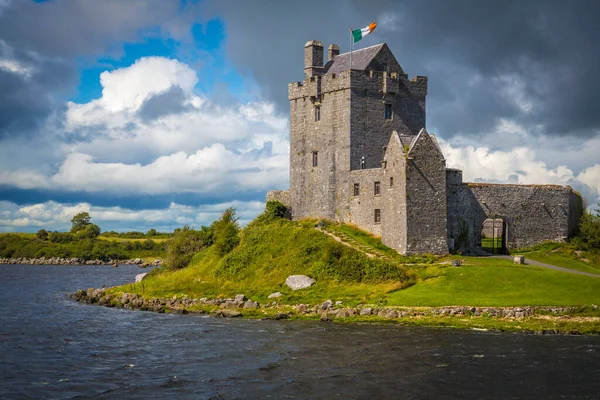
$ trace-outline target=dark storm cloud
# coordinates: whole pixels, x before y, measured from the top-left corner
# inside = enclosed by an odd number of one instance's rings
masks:
[[[184,103],[189,96],[185,93],[181,87],[177,86],[173,86],[168,90],[164,92],[156,94],[144,101],[138,113],[142,119],[146,121],[155,119],[166,115],[182,113],[191,109],[192,108]]]
[[[525,125],[544,124],[548,134],[591,136],[600,128],[600,119],[595,100],[600,90],[600,52],[596,49],[600,35],[600,1],[491,1],[457,0],[394,1],[280,2],[265,1],[239,2],[218,0],[211,4],[216,13],[224,15],[228,31],[227,48],[229,57],[243,70],[251,71],[265,91],[266,95],[275,100],[282,112],[287,112],[286,83],[302,79],[302,60],[303,44],[311,39],[340,44],[343,52],[349,49],[349,27],[360,28],[375,19],[380,25],[372,36],[359,43],[360,47],[386,41],[409,75],[430,75],[428,119],[448,137],[460,133],[474,134],[491,131],[498,118],[511,118]],[[528,112],[518,107],[515,96],[503,94],[502,89],[507,83],[496,79],[503,76],[521,78],[521,90],[532,107]]]
[[[63,204],[75,204],[86,202],[99,207],[120,207],[133,210],[160,209],[168,208],[172,202],[180,205],[191,206],[218,204],[229,202],[232,198],[230,192],[212,192],[204,194],[188,193],[177,193],[165,195],[120,195],[116,193],[94,193],[78,191],[45,190],[35,189],[17,189],[10,186],[0,185],[0,199],[22,205],[40,204],[49,201],[53,201]],[[236,194],[235,200],[243,202],[257,201],[262,203],[265,198],[265,191],[253,190]]]

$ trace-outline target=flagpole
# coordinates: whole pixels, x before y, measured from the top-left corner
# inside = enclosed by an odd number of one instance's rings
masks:
[[[353,43],[353,38],[352,29],[350,29],[350,41],[351,45],[350,60],[350,72],[352,69],[352,61]]]

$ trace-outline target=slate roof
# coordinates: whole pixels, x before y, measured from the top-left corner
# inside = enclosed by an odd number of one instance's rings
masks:
[[[373,59],[384,45],[384,43],[353,51],[352,56],[352,69],[357,70],[365,70]],[[326,73],[329,74],[335,73],[337,74],[350,68],[350,53],[344,53],[338,55],[332,60],[327,63],[324,68]]]

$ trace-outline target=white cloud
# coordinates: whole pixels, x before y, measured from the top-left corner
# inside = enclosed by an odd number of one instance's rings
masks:
[[[103,207],[93,206],[88,203],[82,203],[71,205],[64,205],[53,201],[27,206],[19,206],[13,202],[0,201],[0,232],[27,231],[33,231],[41,229],[66,231],[70,229],[72,217],[81,212],[88,212],[93,223],[99,225],[104,231],[113,230],[123,231],[140,230],[145,231],[152,228],[165,232],[171,231],[186,224],[196,228],[202,225],[208,225],[219,217],[226,208],[234,207],[240,222],[243,226],[264,210],[265,203],[261,202],[247,202],[235,201],[217,204],[196,206],[189,206],[173,203],[168,208],[151,210],[135,210],[119,207]]]
[[[289,171],[288,119],[277,115],[272,104],[257,102],[242,104],[217,104],[193,91],[198,79],[195,71],[180,61],[159,57],[145,57],[129,67],[102,73],[100,79],[103,89],[101,97],[84,104],[69,103],[64,118],[66,133],[77,140],[61,145],[57,160],[51,165],[32,165],[22,166],[6,164],[0,174],[0,183],[23,189],[49,189],[94,192],[116,192],[128,194],[209,193],[218,190],[229,193],[233,197],[242,192],[251,191],[263,191],[287,186]],[[177,99],[183,102],[181,111],[150,118],[141,116],[140,111],[149,100],[166,93],[173,88],[178,88]]]
[[[78,127],[104,124],[111,127],[121,127],[130,122],[145,101],[152,96],[166,91],[173,87],[179,87],[186,93],[191,94],[198,80],[196,72],[185,64],[178,61],[161,57],[143,57],[129,67],[118,69],[111,72],[107,71],[100,73],[100,82],[103,88],[102,97],[85,104],[78,104],[68,101],[68,110],[66,114],[66,125],[68,129],[74,129]],[[199,97],[194,99],[198,103]]]
[[[566,165],[561,165],[551,168],[543,161],[539,159],[538,152],[533,148],[519,147],[509,150],[492,150],[484,146],[476,147],[472,146],[456,147],[440,139],[440,145],[446,157],[448,167],[463,169],[463,181],[475,181],[526,184],[548,184],[569,185],[581,191],[588,205],[595,204],[600,198],[600,163],[587,168],[577,175]]]

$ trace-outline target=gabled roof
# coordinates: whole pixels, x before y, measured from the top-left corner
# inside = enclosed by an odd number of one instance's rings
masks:
[[[352,69],[357,70],[365,70],[381,49],[386,44],[384,43],[357,50],[352,52]],[[350,69],[350,53],[344,53],[338,55],[332,60],[327,63],[324,68],[326,74],[338,73]]]

